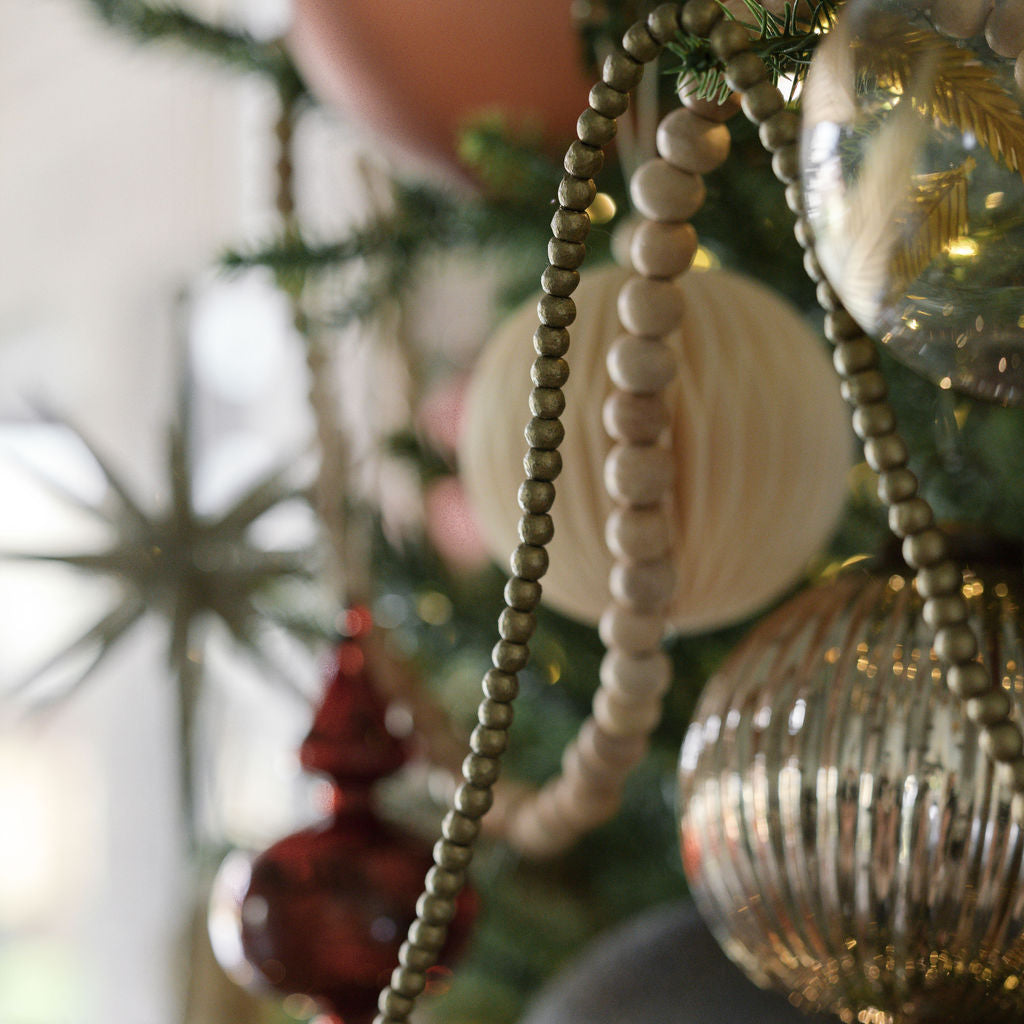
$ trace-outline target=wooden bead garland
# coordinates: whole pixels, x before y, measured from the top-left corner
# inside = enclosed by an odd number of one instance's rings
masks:
[[[522,847],[548,851],[615,811],[624,774],[643,756],[647,734],[657,722],[665,671],[655,668],[672,574],[663,557],[642,561],[618,560],[612,574],[613,603],[602,618],[599,632],[609,648],[591,715],[565,753],[563,775],[511,811],[510,828]],[[908,454],[878,381],[878,356],[874,343],[842,321],[843,307],[825,282],[810,247],[806,265],[832,318],[830,337],[844,393],[865,427],[865,457],[880,475],[879,496],[895,509],[914,501],[912,513],[895,512],[897,523],[904,532],[903,555],[927,593],[928,614],[938,627],[933,648],[946,667],[950,689],[969,700],[972,716],[982,724],[984,748],[992,759],[1004,765],[1016,792],[1014,814],[1024,816],[1024,735],[1007,717],[1008,703],[990,699],[1000,688],[977,663],[978,643],[966,620],[960,573],[948,557],[948,543],[919,502],[915,478],[907,468]],[[739,24],[725,23],[717,0],[687,0],[682,4],[663,4],[626,34],[623,50],[606,59],[600,85],[590,92],[593,111],[614,118],[626,109],[628,91],[639,81],[644,66],[678,30],[710,37],[713,54],[725,62],[749,49],[749,38]],[[410,1015],[421,975],[436,961],[453,907],[454,883],[440,890],[432,872],[390,986],[382,991],[374,1024],[402,1024]],[[471,743],[475,754],[495,758],[504,747],[518,671],[529,656],[525,644],[503,639],[495,648],[493,669],[484,679],[485,694]],[[696,172],[674,167],[663,154],[630,184],[637,206],[649,219],[679,224],[703,203],[703,187]],[[460,873],[468,866],[497,772],[496,765],[481,777],[467,760],[466,776],[444,821],[435,859],[439,868],[456,861]],[[550,293],[539,305],[534,381],[567,352],[575,307],[568,295]],[[546,513],[555,495],[550,485],[560,469],[557,429],[524,459],[529,476],[519,491],[524,516]],[[1008,48],[1018,29],[1006,10],[989,26],[992,0],[931,0],[935,22],[960,15],[961,32],[971,17],[982,18],[994,49]],[[574,271],[582,261],[588,217],[562,206],[553,219],[549,257],[553,268]],[[525,634],[537,600],[522,600],[548,567],[544,545],[523,542],[512,555],[513,579],[505,591],[511,602],[528,605],[520,629]],[[638,379],[644,386],[634,394],[658,396],[657,380],[648,363],[638,370],[636,352],[658,352],[658,336],[627,338],[608,367],[616,384]],[[782,96],[746,61],[732,69],[746,81],[744,110],[754,122],[765,123],[783,109]],[[787,188],[787,203],[798,217],[804,210],[796,178],[796,145],[777,129],[766,129],[777,148],[772,169]],[[601,168],[604,153],[581,117],[580,138],[569,147],[564,164],[569,179],[587,179]],[[650,509],[625,500],[618,511],[623,538],[641,527],[629,519]],[[635,261],[641,276],[657,280],[649,264]],[[692,96],[682,98],[686,107],[701,112]],[[810,240],[797,226],[798,238],[806,247]]]
[[[672,464],[659,427],[669,420],[662,393],[676,372],[675,355],[664,339],[680,322],[684,306],[683,293],[673,279],[689,267],[696,249],[696,233],[686,219],[696,211],[705,195],[700,175],[722,164],[729,153],[729,132],[722,123],[685,108],[668,115],[659,125],[656,141],[659,157],[640,167],[629,185],[636,208],[648,217],[635,228],[630,252],[635,274],[621,288],[618,304],[619,319],[626,331],[607,354],[608,372],[615,386],[605,404],[605,426],[615,442],[605,462],[605,484],[616,506],[607,520],[607,543],[616,559],[610,577],[614,599],[602,617],[601,634],[607,648],[591,713],[578,737],[566,749],[562,775],[547,784],[534,800],[524,800],[506,820],[509,841],[528,854],[545,857],[566,848],[585,832],[616,814],[627,775],[646,753],[648,736],[660,720],[662,698],[671,681],[671,664],[661,648],[674,581],[668,521]],[[614,758],[602,757],[602,749],[616,751]],[[632,743],[623,757],[622,743]]]

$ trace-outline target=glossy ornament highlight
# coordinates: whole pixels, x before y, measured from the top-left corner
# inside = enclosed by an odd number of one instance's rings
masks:
[[[827,278],[865,331],[884,342],[896,357],[941,386],[1002,403],[1024,404],[1024,114],[1014,64],[1020,50],[1004,20],[1010,4],[924,3],[916,0],[851,0],[833,31],[819,45],[803,91],[802,165],[806,212],[815,236],[815,251]],[[952,35],[983,31],[966,40]],[[977,17],[960,17],[977,6]]]
[[[680,763],[681,841],[684,866],[697,902],[727,954],[759,984],[786,992],[796,1006],[834,1011],[848,1024],[928,1024],[956,1020],[975,1024],[1019,1021],[1024,1013],[1024,834],[1011,812],[1011,792],[980,748],[978,731],[946,686],[914,588],[904,575],[880,576],[858,571],[802,593],[762,622],[708,685],[683,744]],[[988,669],[1008,693],[1018,716],[1024,711],[1021,576],[987,570],[965,574],[963,586]]]

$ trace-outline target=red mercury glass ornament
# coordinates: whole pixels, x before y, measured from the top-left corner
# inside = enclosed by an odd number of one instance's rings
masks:
[[[398,951],[415,916],[415,905],[432,862],[431,848],[423,840],[379,818],[371,802],[372,784],[399,768],[406,759],[405,746],[385,729],[384,705],[372,682],[365,641],[372,622],[367,610],[357,608],[347,614],[348,637],[337,649],[332,675],[312,726],[300,749],[300,759],[305,769],[324,773],[332,780],[331,817],[322,825],[308,828],[280,840],[255,859],[239,905],[241,947],[259,986],[308,995],[343,1024],[370,1022],[376,1012],[377,995],[397,963]],[[464,943],[476,911],[477,897],[463,889],[442,955],[446,960]]]

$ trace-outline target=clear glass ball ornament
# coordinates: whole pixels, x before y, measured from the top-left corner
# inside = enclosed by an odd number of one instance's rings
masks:
[[[869,574],[860,570],[803,592],[763,620],[706,687],[685,738],[680,759],[680,836],[684,867],[697,904],[726,953],[759,985],[780,990],[802,1009],[831,1011],[847,1024],[1014,1024],[1024,1019],[1024,830],[1013,811],[1012,788],[979,747],[980,733],[946,685],[916,591],[905,575]],[[1024,709],[1024,624],[1020,573],[995,567],[965,574],[963,586],[987,669],[1009,695],[1018,721]]]
[[[815,55],[803,92],[802,172],[806,206],[819,262],[844,304],[867,333],[884,341],[896,357],[943,387],[1006,404],[1024,405],[1024,114],[1013,58],[996,55],[986,41],[984,15],[978,21],[979,34],[967,39],[953,39],[935,27],[941,0],[851,0]]]

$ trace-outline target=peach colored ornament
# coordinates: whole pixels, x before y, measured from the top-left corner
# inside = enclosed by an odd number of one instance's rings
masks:
[[[570,13],[571,0],[431,0],[391,3],[374,0],[294,0],[293,23],[287,40],[290,51],[314,92],[324,101],[370,127],[398,147],[455,166],[456,143],[461,126],[471,116],[485,110],[503,110],[514,121],[536,123],[557,148],[572,136],[578,116],[588,105],[588,92],[596,75],[583,69],[579,38]]]
[[[697,632],[735,622],[761,609],[797,580],[810,558],[825,544],[842,508],[853,451],[848,418],[824,347],[793,308],[764,286],[726,271],[690,272],[680,279],[687,310],[681,327],[666,338],[680,367],[665,391],[673,467],[668,527],[673,551],[671,568],[652,576],[644,564],[617,565],[611,590],[631,595],[638,613],[607,618],[601,630],[625,640],[659,624],[644,613],[668,598],[674,574],[678,582],[668,620],[677,631]],[[609,572],[614,562],[605,542],[606,519],[614,506],[605,489],[604,464],[612,445],[601,420],[611,385],[604,362],[610,348],[616,352],[616,375],[644,383],[655,367],[644,359],[643,340],[623,340],[616,313],[617,295],[629,273],[612,266],[586,273],[574,295],[579,312],[571,333],[562,474],[557,478],[549,572],[543,581],[545,603],[587,623],[597,623],[609,599]],[[503,325],[477,363],[467,395],[466,415],[459,453],[462,478],[489,552],[502,565],[515,544],[520,513],[515,496],[522,479],[535,311],[530,301]],[[642,486],[644,473],[661,474],[663,467],[622,464],[613,488]],[[633,548],[639,540],[613,521],[610,540],[617,548]],[[661,372],[671,376],[673,368],[662,361]],[[636,470],[638,480],[627,479],[626,470]]]

